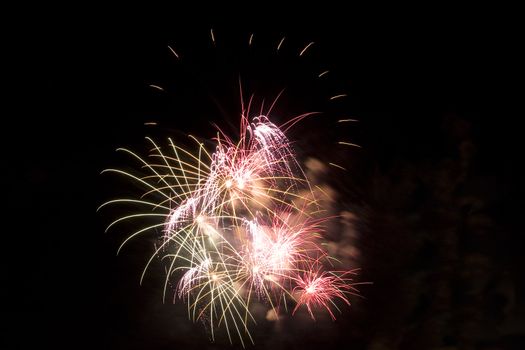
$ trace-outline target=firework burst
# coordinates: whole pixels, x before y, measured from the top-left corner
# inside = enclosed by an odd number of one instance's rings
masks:
[[[186,303],[189,317],[193,320],[206,320],[210,325],[212,339],[217,328],[224,327],[230,341],[236,336],[244,347],[247,338],[253,343],[249,325],[256,322],[249,306],[256,300],[267,304],[277,316],[293,304],[293,313],[304,306],[313,319],[315,308],[324,308],[335,320],[336,299],[350,305],[348,296],[357,293],[350,278],[354,271],[332,271],[324,269],[334,261],[323,247],[323,224],[332,218],[326,217],[312,187],[295,156],[291,143],[286,135],[287,130],[309,114],[299,115],[279,127],[270,120],[271,107],[266,113],[250,117],[250,106],[246,110],[242,105],[239,139],[234,139],[218,128],[213,149],[206,148],[197,138],[190,136],[195,145],[191,151],[178,146],[170,138],[164,150],[151,139],[147,138],[152,147],[146,158],[128,149],[118,149],[135,158],[146,173],[141,175],[117,169],[103,170],[131,179],[145,189],[140,197],[111,200],[101,206],[126,203],[139,204],[147,210],[118,218],[109,225],[108,229],[124,221],[145,222],[151,223],[130,233],[119,248],[141,235],[154,232],[160,240],[145,267],[141,277],[141,282],[153,260],[159,256],[168,266],[164,284],[164,299],[170,294]]]

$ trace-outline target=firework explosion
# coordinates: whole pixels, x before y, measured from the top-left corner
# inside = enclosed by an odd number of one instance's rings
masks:
[[[325,309],[334,320],[334,310],[339,310],[336,301],[341,300],[350,306],[349,295],[357,293],[351,278],[354,270],[330,271],[337,261],[324,250],[323,225],[331,219],[323,208],[294,154],[291,143],[285,134],[289,128],[310,114],[299,115],[279,127],[270,121],[271,107],[265,114],[249,118],[250,106],[246,111],[242,105],[239,139],[234,139],[218,128],[213,150],[209,150],[197,138],[190,136],[195,145],[192,152],[178,146],[169,138],[169,151],[164,151],[152,139],[147,138],[153,147],[146,158],[126,149],[118,149],[134,157],[147,173],[139,175],[117,169],[107,169],[103,172],[116,173],[132,180],[147,190],[140,197],[111,200],[101,206],[128,203],[137,204],[147,209],[142,212],[121,217],[109,224],[108,229],[121,222],[138,219],[151,223],[131,233],[119,247],[119,251],[128,241],[152,231],[158,235],[159,242],[145,267],[141,277],[141,282],[154,259],[161,258],[167,265],[164,287],[164,298],[171,294],[187,303],[188,316],[194,321],[200,320],[209,323],[212,340],[217,329],[223,327],[231,343],[236,336],[244,347],[247,339],[254,343],[248,326],[256,321],[249,308],[255,300],[269,305],[274,318],[293,307],[292,315],[303,306],[314,320],[314,309]]]

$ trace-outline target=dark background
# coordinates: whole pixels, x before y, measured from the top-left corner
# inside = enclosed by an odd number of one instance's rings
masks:
[[[207,138],[214,134],[210,122],[235,127],[238,102],[237,71],[246,72],[246,89],[274,93],[284,86],[290,94],[280,107],[281,116],[324,108],[326,117],[308,120],[292,133],[303,157],[311,156],[345,165],[349,173],[332,172],[324,181],[339,192],[338,210],[352,211],[356,216],[359,280],[374,282],[360,289],[364,299],[358,299],[333,323],[322,318],[316,323],[284,320],[281,327],[267,322],[255,327],[256,348],[434,349],[523,349],[525,336],[522,227],[523,170],[521,165],[519,120],[523,113],[511,103],[519,94],[514,88],[516,55],[515,21],[490,9],[397,9],[400,14],[371,12],[329,7],[307,13],[250,11],[238,16],[204,18],[199,12],[176,10],[164,16],[144,14],[133,18],[117,13],[71,11],[71,16],[36,16],[39,20],[28,20],[28,34],[14,40],[14,63],[6,66],[16,77],[10,88],[22,94],[4,123],[2,175],[6,197],[2,252],[2,348],[35,347],[153,349],[230,347],[220,342],[212,344],[201,324],[192,325],[178,305],[161,304],[160,281],[153,278],[140,287],[137,280],[153,244],[147,240],[133,244],[118,257],[114,256],[125,232],[102,233],[113,212],[95,213],[97,205],[127,190],[119,179],[98,175],[105,167],[132,165],[113,150],[122,146],[144,151],[143,136],[178,137],[190,132]],[[334,73],[325,85],[303,81],[304,73],[325,65]],[[290,47],[274,62],[265,54],[285,34]],[[361,121],[353,127],[335,128],[339,111],[347,111]],[[332,109],[320,96],[332,96],[343,89],[349,97]],[[361,150],[341,150],[333,147],[338,136],[361,145]],[[190,58],[178,68],[166,46],[173,45]],[[301,64],[291,47],[302,47],[310,41],[317,42]],[[251,32],[255,33],[253,51],[243,49]],[[217,48],[210,46],[209,30],[213,26],[217,39]],[[147,85],[160,84],[169,92],[161,95]],[[157,129],[143,126],[144,121],[159,121]]]

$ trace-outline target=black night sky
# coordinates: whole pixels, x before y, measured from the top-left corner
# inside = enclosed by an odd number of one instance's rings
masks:
[[[247,348],[298,349],[521,349],[525,347],[525,285],[521,268],[523,264],[523,173],[518,124],[523,114],[512,106],[515,54],[513,21],[490,11],[398,9],[402,15],[330,8],[298,15],[286,11],[273,16],[251,11],[238,15],[206,17],[188,10],[134,18],[71,11],[71,17],[55,16],[34,21],[23,38],[13,40],[15,84],[9,87],[22,95],[13,113],[4,117],[2,176],[7,209],[2,232],[2,315],[1,348],[135,349],[234,348],[222,340],[212,343],[204,326],[187,321],[184,305],[162,304],[161,267],[140,287],[139,276],[153,247],[151,239],[138,240],[115,256],[126,230],[103,231],[119,211],[94,212],[102,202],[126,193],[131,186],[120,178],[99,174],[106,167],[130,167],[136,164],[114,151],[118,146],[145,151],[144,135],[161,141],[189,134],[212,138],[214,122],[234,132],[239,112],[238,79],[241,73],[245,90],[276,95],[282,87],[287,89],[276,109],[279,118],[319,109],[323,115],[305,121],[290,133],[303,160],[310,157],[345,165],[347,173],[332,169],[321,181],[338,193],[337,210],[353,214],[355,264],[362,269],[358,280],[374,282],[359,289],[364,298],[352,298],[352,307],[344,308],[336,323],[322,317],[316,323],[300,318],[277,323],[265,321],[253,328],[256,345]],[[337,139],[358,143],[362,149],[336,148]],[[326,97],[342,92],[349,96],[338,104],[326,103]],[[280,56],[270,53],[283,35],[288,38]],[[360,122],[345,127],[335,122],[342,117],[356,117]],[[316,43],[300,61],[297,52],[312,40]],[[329,68],[326,82],[308,77]],[[183,59],[178,63],[166,46],[174,45]],[[213,26],[217,47],[211,45],[209,31]],[[164,94],[150,87],[150,83],[165,87]],[[246,46],[251,32],[255,34],[252,48]],[[157,127],[143,125],[150,120],[158,123]],[[342,244],[336,233],[335,244]]]

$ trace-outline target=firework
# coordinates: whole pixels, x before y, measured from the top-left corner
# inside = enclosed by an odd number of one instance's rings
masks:
[[[339,310],[333,299],[339,299],[350,305],[347,296],[349,294],[356,294],[357,290],[351,285],[352,279],[347,276],[354,274],[354,271],[335,272],[337,271],[322,271],[318,269],[312,269],[296,276],[296,286],[294,289],[300,296],[293,313],[302,305],[306,306],[312,318],[315,319],[312,307],[319,306],[325,308],[334,320],[336,318],[331,308]]]
[[[324,268],[334,261],[323,247],[323,224],[332,218],[324,216],[320,203],[297,159],[286,133],[289,128],[310,114],[299,115],[279,127],[270,120],[271,106],[267,113],[250,117],[250,106],[245,110],[243,104],[238,138],[234,139],[218,128],[213,150],[194,137],[190,136],[195,145],[190,151],[168,139],[168,148],[164,150],[151,139],[147,138],[152,147],[146,158],[128,149],[119,149],[135,158],[145,173],[137,174],[117,169],[108,169],[104,171],[127,177],[145,189],[140,197],[111,200],[101,206],[125,203],[139,204],[147,210],[118,218],[109,225],[108,229],[124,221],[149,222],[129,234],[118,250],[131,240],[147,233],[156,233],[159,240],[142,273],[141,282],[156,256],[166,262],[167,270],[164,282],[164,299],[170,294],[186,303],[190,319],[209,321],[212,339],[217,328],[224,327],[230,341],[236,336],[244,347],[247,338],[253,343],[249,325],[256,322],[250,307],[254,300],[267,304],[277,316],[293,305],[292,315],[303,306],[314,320],[314,310],[324,308],[335,320],[334,309],[338,310],[336,299],[350,305],[348,297],[356,292],[350,277],[354,271],[331,271]],[[300,52],[302,56],[313,43],[311,43]]]

